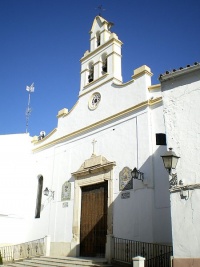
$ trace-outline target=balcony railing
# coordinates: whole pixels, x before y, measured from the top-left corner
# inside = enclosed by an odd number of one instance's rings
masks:
[[[25,259],[28,258],[40,256],[42,256],[46,254],[46,242],[47,237],[42,238],[24,243],[8,246],[0,247],[0,251],[3,261],[3,263],[12,262]]]

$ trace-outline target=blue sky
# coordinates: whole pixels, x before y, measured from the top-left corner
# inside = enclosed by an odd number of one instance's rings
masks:
[[[32,112],[30,117],[28,130],[31,136],[38,135],[42,129],[49,134],[57,125],[57,112],[65,107],[70,110],[78,99],[80,83],[80,59],[89,47],[89,34],[94,18],[98,13],[97,6],[102,5],[105,10],[101,15],[106,19],[114,23],[112,29],[123,43],[122,54],[122,69],[124,82],[130,80],[134,69],[145,64],[149,66],[154,74],[152,81],[153,85],[159,83],[158,78],[159,74],[174,68],[184,67],[188,64],[192,64],[196,61],[200,63],[200,0],[145,0],[141,1],[127,0],[72,0],[0,0],[0,130],[0,134],[24,133],[26,129],[26,122],[25,113],[28,102],[28,93],[25,88],[33,82],[35,83],[35,91],[31,96],[31,104]]]

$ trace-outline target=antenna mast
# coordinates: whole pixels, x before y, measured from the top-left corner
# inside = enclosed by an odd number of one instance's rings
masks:
[[[26,134],[28,131],[29,118],[32,110],[31,109],[30,105],[31,93],[35,92],[34,91],[34,84],[33,82],[30,86],[26,86],[26,90],[27,90],[29,94],[28,97],[28,107],[27,107],[25,115],[26,115]]]

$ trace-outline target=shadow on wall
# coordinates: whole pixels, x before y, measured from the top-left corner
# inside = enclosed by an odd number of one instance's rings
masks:
[[[145,161],[139,170],[144,172],[144,181],[132,180],[128,184],[124,184],[124,188],[120,192],[120,179],[115,179],[119,182],[118,186],[113,194],[117,195],[110,207],[107,208],[107,199],[108,195],[107,188],[107,182],[81,187],[82,193],[82,205],[80,222],[81,226],[80,231],[80,247],[78,244],[74,249],[74,253],[80,250],[80,256],[102,257],[105,253],[105,249],[107,230],[107,215],[112,212],[113,216],[113,233],[114,237],[145,242],[167,244],[171,244],[172,240],[171,236],[170,201],[168,175],[163,165],[162,158],[159,156],[166,152],[166,147],[159,145],[154,154]],[[125,175],[128,169],[131,173],[131,168],[126,167]]]
[[[166,244],[172,244],[171,225],[170,204],[169,183],[168,174],[163,165],[161,155],[167,151],[166,146],[158,146],[158,147],[154,154],[147,159],[140,168],[140,171],[144,173],[144,181],[133,179],[132,182],[132,189],[128,189],[125,185],[123,190],[119,191],[120,185],[114,192],[117,196],[113,204],[114,208],[113,213],[114,214],[113,221],[113,232],[114,236],[133,240]]]

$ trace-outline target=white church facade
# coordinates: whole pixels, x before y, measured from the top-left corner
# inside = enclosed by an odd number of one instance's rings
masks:
[[[80,89],[78,101],[70,111],[65,107],[57,113],[58,120],[57,127],[44,137],[31,137],[27,134],[21,134],[0,136],[2,166],[0,170],[0,174],[5,181],[0,189],[5,201],[0,208],[0,223],[4,226],[0,228],[0,245],[18,243],[36,239],[46,236],[50,236],[51,242],[50,254],[62,256],[100,256],[111,257],[113,237],[168,245],[172,245],[169,181],[168,176],[160,156],[167,151],[163,110],[161,84],[151,85],[151,79],[152,73],[150,68],[145,65],[135,69],[129,82],[123,83],[122,76],[122,43],[116,34],[111,32],[112,24],[98,15],[94,20],[90,33],[90,50],[86,51],[81,59]],[[132,178],[134,167],[138,170],[137,179]]]

